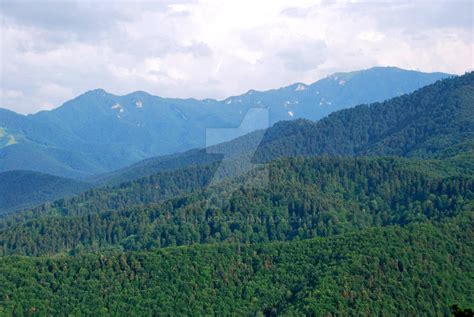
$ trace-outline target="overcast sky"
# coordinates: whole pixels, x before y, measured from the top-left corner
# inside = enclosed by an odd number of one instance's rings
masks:
[[[166,97],[220,98],[243,93],[250,89],[261,90],[280,87],[296,82],[311,83],[333,72],[355,70],[378,66],[391,66],[426,71],[439,71],[460,74],[473,69],[474,36],[473,31],[473,1],[450,1],[362,2],[346,1],[254,0],[250,1],[198,0],[194,1],[149,1],[140,3],[88,2],[1,1],[0,106],[22,113],[30,113],[59,106],[65,101],[91,89],[102,88],[112,93],[123,94],[139,90]]]

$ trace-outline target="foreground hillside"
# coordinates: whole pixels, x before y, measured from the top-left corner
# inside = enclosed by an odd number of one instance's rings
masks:
[[[43,258],[13,257],[0,257],[0,314],[5,315],[141,315],[255,315],[259,316],[294,315],[326,316],[345,315],[413,315],[449,315],[451,305],[458,304],[462,307],[472,305],[474,290],[472,278],[474,238],[473,221],[472,216],[453,219],[438,227],[427,224],[418,224],[400,228],[396,227],[376,228],[329,238],[320,238],[301,241],[246,245],[228,244],[171,248],[150,252],[112,252]]]

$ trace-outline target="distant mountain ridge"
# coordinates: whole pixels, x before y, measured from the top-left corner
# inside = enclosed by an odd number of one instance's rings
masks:
[[[474,72],[461,76],[440,81],[422,88],[410,94],[370,105],[360,105],[354,108],[337,111],[316,122],[303,119],[279,122],[268,129],[256,131],[227,142],[215,145],[205,149],[197,149],[174,155],[151,158],[134,164],[126,168],[96,177],[95,181],[115,184],[164,171],[176,170],[185,167],[219,162],[223,159],[238,160],[239,156],[251,153],[253,163],[261,163],[280,157],[309,156],[389,156],[437,159],[453,158],[455,160],[458,155],[465,155],[462,160],[468,163],[473,161],[472,154],[474,149],[474,109],[471,105],[474,100]]]
[[[237,128],[249,110],[255,108],[269,108],[269,125],[282,120],[302,118],[313,120],[318,120],[334,111],[360,104],[383,100],[413,91],[451,75],[440,73],[424,73],[404,70],[392,67],[377,67],[362,71],[334,74],[309,85],[299,83],[278,89],[260,92],[252,90],[242,95],[230,97],[220,101],[209,99],[202,100],[162,98],[138,91],[124,96],[116,96],[101,89],[89,91],[56,109],[25,116],[0,108],[0,171],[23,169],[42,172],[60,176],[81,178],[114,170],[153,156],[170,154],[206,146],[206,128]],[[239,133],[244,134],[267,126],[259,126],[257,119]],[[217,143],[229,140],[224,137],[213,141]]]

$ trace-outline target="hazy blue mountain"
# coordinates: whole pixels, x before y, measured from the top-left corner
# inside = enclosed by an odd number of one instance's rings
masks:
[[[319,120],[334,111],[360,104],[383,100],[410,92],[448,76],[442,73],[424,73],[389,67],[378,67],[362,71],[334,74],[308,86],[300,83],[278,89],[260,92],[252,90],[242,95],[231,97],[221,101],[210,99],[199,100],[162,98],[142,92],[136,92],[123,96],[117,96],[100,89],[87,92],[51,111],[43,111],[33,115],[23,116],[7,110],[0,110],[0,171],[21,169],[37,171],[66,177],[84,177],[111,171],[150,157],[175,153],[206,146],[206,128],[237,128],[251,108],[268,108],[269,125],[284,120],[300,118]],[[219,143],[258,129],[265,128],[260,119],[246,116],[247,125],[235,134],[222,133],[212,139],[212,143]]]
[[[49,175],[37,172],[16,170],[18,171],[9,171],[0,173],[0,214],[6,212],[31,207],[49,201],[53,201],[60,198],[70,196],[81,192],[89,188],[89,184],[71,179]]]
[[[251,155],[253,163],[264,162],[279,157],[306,156],[389,156],[427,158],[432,159],[449,159],[458,166],[465,165],[460,171],[472,171],[474,159],[474,110],[472,106],[474,101],[474,72],[462,76],[443,80],[424,87],[410,94],[390,99],[384,102],[362,105],[349,109],[344,109],[333,113],[317,122],[303,119],[278,122],[269,129],[256,131],[227,142],[222,143],[203,149],[195,149],[183,153],[147,159],[125,168],[93,178],[100,183],[116,184],[165,171],[175,170],[186,167],[207,164],[225,160],[240,160],[242,156]],[[238,163],[231,166],[239,168]]]

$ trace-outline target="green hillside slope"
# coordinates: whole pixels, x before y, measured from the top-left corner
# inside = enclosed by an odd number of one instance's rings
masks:
[[[459,153],[474,151],[474,125],[474,71],[466,75],[441,81],[418,90],[414,93],[371,105],[363,105],[333,113],[326,118],[315,123],[303,120],[292,122],[282,122],[267,131],[256,153],[256,159],[260,161],[280,156],[310,155],[379,156],[395,155],[394,156],[433,158],[440,157],[449,157]]]
[[[176,245],[239,241],[247,243],[300,239],[333,235],[374,226],[401,225],[428,220],[437,221],[454,216],[471,208],[474,190],[474,180],[473,175],[442,178],[417,171],[408,161],[391,159],[294,158],[277,160],[239,179],[183,194],[170,199],[160,194],[162,190],[160,177],[144,179],[131,183],[125,188],[112,188],[107,191],[93,191],[83,197],[83,202],[74,199],[64,200],[32,210],[33,214],[26,213],[4,218],[0,223],[0,240],[4,254],[21,254],[32,255],[51,254],[79,249],[96,250],[105,247],[118,247],[128,249],[152,249]],[[191,176],[205,184],[206,176],[192,171],[179,172],[175,181],[187,181],[191,187],[196,185]],[[165,175],[164,180],[170,184],[168,188],[172,191],[174,178]],[[258,182],[264,173],[269,176],[265,183]]]
[[[297,315],[317,316],[362,315],[366,316],[411,315],[448,316],[451,304],[459,304],[462,308],[473,304],[474,289],[472,271],[474,260],[472,251],[474,238],[473,217],[463,217],[436,227],[426,224],[411,225],[404,228],[392,227],[376,228],[329,238],[239,246],[231,244],[170,248],[152,252],[115,252],[36,258],[14,256],[0,258],[0,315],[115,315],[119,316],[142,315],[236,315],[260,316]]]

